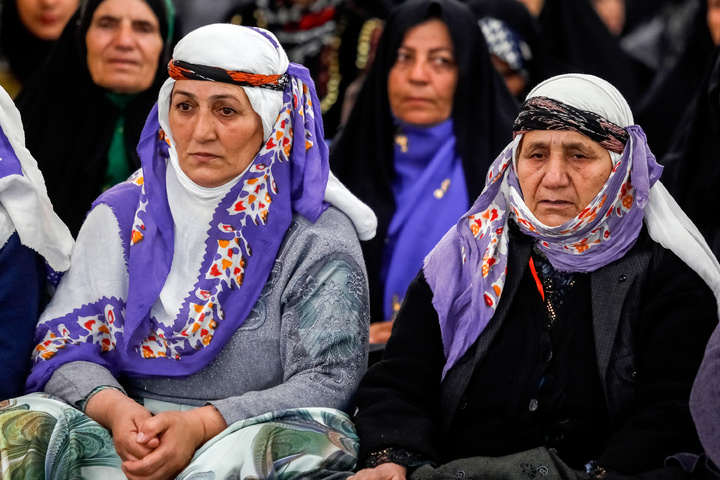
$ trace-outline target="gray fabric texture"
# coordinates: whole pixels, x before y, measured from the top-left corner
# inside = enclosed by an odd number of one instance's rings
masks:
[[[367,364],[369,315],[367,281],[358,240],[353,226],[347,217],[331,206],[315,224],[296,214],[281,246],[272,271],[261,295],[251,313],[215,360],[204,369],[185,378],[120,378],[119,382],[132,398],[150,398],[163,401],[197,406],[213,404],[229,424],[267,412],[300,407],[328,407],[348,411],[352,408],[351,400]],[[100,385],[119,386],[105,367],[84,362],[71,362],[57,369],[44,389],[75,406]]]
[[[456,460],[434,468],[429,465],[421,466],[410,475],[409,480],[453,480],[465,478],[470,479],[518,480],[530,480],[534,479],[551,480],[580,480],[589,478],[588,474],[573,470],[566,466],[554,451],[545,447],[539,447],[534,449],[501,457],[474,457]]]
[[[690,399],[690,410],[705,452],[715,466],[720,465],[720,325],[712,335],[709,342],[701,365],[693,386]]]

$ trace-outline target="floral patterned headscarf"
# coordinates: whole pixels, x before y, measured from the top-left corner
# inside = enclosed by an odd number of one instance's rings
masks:
[[[592,272],[624,256],[635,243],[645,218],[651,237],[674,251],[702,276],[716,292],[720,292],[720,270],[705,243],[689,221],[676,229],[691,232],[702,253],[689,261],[682,247],[657,226],[655,214],[648,223],[646,208],[653,200],[656,205],[675,204],[658,181],[662,170],[649,150],[643,130],[634,124],[630,108],[618,91],[604,80],[589,75],[569,74],[548,79],[532,91],[515,124],[515,138],[501,153],[489,169],[485,189],[469,211],[425,259],[424,274],[433,292],[433,304],[439,316],[446,359],[443,376],[476,340],[492,318],[505,286],[509,238],[508,221],[513,218],[523,233],[534,238],[538,247],[557,270],[572,272]],[[540,222],[525,204],[516,173],[517,150],[523,133],[535,129],[571,130],[585,134],[608,149],[613,165],[609,178],[594,199],[574,218],[559,226],[549,227]],[[711,265],[716,265],[703,275],[703,263]],[[684,250],[694,251],[687,243]]]
[[[294,212],[314,222],[328,206],[324,201],[329,172],[327,147],[323,140],[322,121],[314,86],[306,68],[289,62],[278,42],[270,33],[260,29],[220,24],[196,29],[177,44],[170,67],[171,76],[160,91],[158,103],[149,116],[138,147],[143,169],[127,182],[110,190],[95,203],[107,203],[114,211],[133,211],[126,229],[120,214],[121,232],[130,231],[129,238],[124,238],[128,281],[127,298],[107,298],[98,292],[98,302],[80,306],[64,317],[44,319],[37,328],[33,371],[27,385],[30,390],[41,388],[58,365],[79,359],[105,365],[114,375],[147,376],[185,376],[204,368],[216,357],[249,314],[264,287]],[[218,81],[242,85],[263,123],[264,143],[248,168],[237,178],[218,188],[222,194],[208,225],[196,225],[206,236],[204,254],[195,285],[185,296],[177,316],[161,322],[152,315],[152,308],[167,280],[174,257],[174,228],[166,184],[166,168],[174,168],[179,181],[190,192],[205,193],[179,169],[175,144],[167,122],[170,97],[175,79]],[[136,198],[134,205],[121,205],[113,199]],[[124,194],[128,188],[139,189],[139,198]]]

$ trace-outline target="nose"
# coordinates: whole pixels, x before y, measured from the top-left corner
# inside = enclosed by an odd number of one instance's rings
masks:
[[[125,49],[131,49],[134,47],[135,35],[130,21],[126,19],[122,20],[116,32],[115,44],[116,48]]]
[[[215,120],[209,108],[204,108],[200,107],[195,117],[195,123],[193,133],[194,140],[199,143],[203,143],[215,140],[217,137],[215,126]]]
[[[561,188],[566,186],[569,184],[568,165],[567,161],[561,152],[551,152],[548,160],[545,165],[545,171],[542,180],[543,185],[548,188]]]
[[[418,58],[419,59],[415,59],[410,68],[409,73],[409,81],[417,83],[424,83],[428,81],[427,70],[428,66],[427,64],[427,60]]]

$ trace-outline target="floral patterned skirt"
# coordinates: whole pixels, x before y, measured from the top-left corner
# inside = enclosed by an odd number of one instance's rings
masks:
[[[234,423],[198,450],[190,464],[177,478],[182,479],[275,479],[282,480],[294,478],[313,479],[326,478],[340,472],[349,472],[355,467],[357,455],[357,437],[353,424],[345,414],[337,410],[322,408],[308,408],[272,412]],[[104,479],[125,478],[120,468],[121,460],[116,453],[110,432],[76,409],[48,394],[31,394],[0,403],[0,479]]]

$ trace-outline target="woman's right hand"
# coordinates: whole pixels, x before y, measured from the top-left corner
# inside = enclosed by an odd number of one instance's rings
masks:
[[[374,344],[384,344],[388,341],[392,331],[393,320],[382,322],[377,322],[370,324],[369,331],[369,343]]]
[[[153,417],[149,411],[117,389],[109,388],[100,391],[91,397],[87,403],[84,413],[112,432],[114,442],[117,453],[123,461],[142,459],[159,445],[159,439],[154,438],[141,444],[136,441],[140,426],[147,419]]]
[[[393,463],[384,463],[373,468],[367,469],[363,469],[347,479],[348,480],[406,480],[407,467]]]

